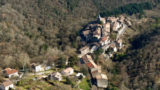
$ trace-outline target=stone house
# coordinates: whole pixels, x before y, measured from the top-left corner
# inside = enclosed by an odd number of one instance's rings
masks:
[[[82,30],[82,33],[86,41],[88,41],[89,40],[91,36],[90,33],[92,31],[88,30],[84,30],[83,32]]]
[[[122,49],[123,45],[122,43],[122,39],[118,39],[117,42],[119,49]]]
[[[107,23],[103,25],[102,36],[106,36],[107,35],[110,33],[111,25],[110,23]]]
[[[101,46],[103,46],[110,43],[109,36],[105,36],[101,38],[99,42]]]
[[[89,46],[85,46],[81,48],[80,51],[81,54],[78,56],[80,57],[90,52],[90,50]]]
[[[90,72],[92,76],[92,78],[96,78],[96,77],[100,72],[101,74],[101,66],[97,66],[97,68],[92,68],[90,71]]]
[[[122,15],[119,16],[119,20],[122,24],[123,23],[125,19],[126,18]]]
[[[107,20],[108,21],[111,23],[113,23],[117,21],[119,19],[115,17],[108,17]]]
[[[82,58],[83,61],[89,69],[96,68],[97,68],[97,66],[94,62],[91,56],[89,55],[84,55]]]
[[[42,65],[38,65],[34,63],[30,66],[32,67],[32,71],[35,72],[40,72],[45,70],[45,69]]]
[[[101,37],[101,29],[102,28],[98,27],[97,28],[93,33],[93,37],[94,37],[98,39],[102,38]]]
[[[4,82],[0,85],[0,90],[7,90],[14,89],[14,84],[9,80]]]
[[[102,88],[107,88],[108,84],[108,79],[106,75],[101,73],[102,74],[98,74],[96,77],[97,87]]]
[[[121,28],[120,28],[118,32],[117,39],[119,39],[124,33],[126,29],[126,25],[124,24],[123,23]]]
[[[50,66],[47,66],[46,65],[45,70],[49,70],[53,67]]]
[[[8,68],[7,68],[4,70],[3,71],[4,76],[9,78],[14,77],[18,77],[19,76],[18,71],[19,70]]]
[[[49,80],[54,80],[61,81],[62,80],[62,76],[61,73],[57,72],[55,72],[53,73],[48,76]]]
[[[113,41],[110,45],[110,47],[114,50],[112,51],[117,52],[118,50],[116,45],[118,45],[114,42]]]
[[[129,26],[131,26],[132,25],[131,21],[130,21],[126,19],[125,18],[125,23]]]
[[[74,73],[74,69],[70,67],[69,67],[65,69],[61,72],[62,75],[67,76],[72,75]]]
[[[118,31],[118,30],[121,26],[122,25],[118,22],[114,22],[112,25],[112,30],[114,31]]]

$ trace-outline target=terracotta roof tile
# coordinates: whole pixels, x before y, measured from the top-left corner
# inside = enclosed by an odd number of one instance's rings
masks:
[[[94,68],[94,66],[91,62],[86,64],[88,66],[86,67],[93,68]]]
[[[5,71],[8,75],[13,74],[19,71],[17,71],[17,70],[9,68],[6,68]]]

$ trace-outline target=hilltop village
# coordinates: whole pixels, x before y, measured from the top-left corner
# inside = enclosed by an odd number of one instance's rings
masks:
[[[117,49],[122,49],[123,45],[123,42],[122,37],[125,31],[127,26],[131,26],[131,22],[126,18],[124,16],[114,17],[102,18],[100,15],[96,23],[90,24],[82,31],[82,37],[87,43],[87,45],[86,45],[80,49],[80,52],[79,57],[81,57],[85,55],[85,54],[92,53],[98,49],[100,48],[103,49],[104,53],[105,54],[109,57],[112,57],[114,52],[116,52],[119,50]],[[110,51],[109,53],[105,53],[108,51]]]
[[[117,17],[113,17],[103,18],[100,16],[99,16],[97,21],[94,23],[88,25],[82,32],[82,39],[88,44],[86,45],[80,49],[79,59],[80,57],[82,61],[88,68],[92,77],[92,79],[96,82],[91,82],[94,84],[99,88],[107,88],[108,84],[108,79],[106,74],[103,74],[102,69],[101,71],[101,66],[96,64],[92,58],[91,54],[95,52],[96,50],[101,49],[103,50],[103,53],[104,57],[109,58],[113,57],[113,54],[117,52],[118,50],[123,48],[123,42],[122,38],[125,31],[128,26],[131,26],[131,22],[125,17],[121,15],[122,16]]]
[[[101,65],[97,65],[93,59],[92,54],[93,53],[99,49],[102,49],[103,51],[102,55],[107,58],[109,58],[113,57],[114,53],[123,48],[123,42],[122,38],[125,31],[128,26],[131,26],[131,22],[125,17],[121,15],[122,16],[117,17],[113,17],[103,18],[99,16],[97,21],[91,24],[87,25],[85,29],[82,32],[81,36],[82,38],[87,44],[83,47],[79,49],[80,53],[78,57],[80,58],[81,63],[85,65],[88,69],[91,77],[91,82],[92,86],[94,85],[98,88],[107,88],[108,84],[108,78],[106,74],[102,71]],[[85,75],[79,70],[73,67],[57,68],[53,61],[53,64],[49,66],[41,64],[36,63],[32,63],[30,66],[28,73],[24,73],[23,71],[19,71],[15,69],[11,68],[7,68],[3,70],[2,71],[3,77],[5,77],[5,79],[0,85],[0,89],[4,90],[15,89],[18,87],[22,86],[29,81],[26,80],[35,81],[44,81],[42,82],[48,85],[52,84],[56,84],[65,85],[65,83],[68,83],[75,87],[79,88],[80,85],[83,85],[84,82],[87,82],[87,79]],[[67,62],[65,62],[66,64],[67,66]],[[73,81],[75,82],[77,83],[73,83]]]

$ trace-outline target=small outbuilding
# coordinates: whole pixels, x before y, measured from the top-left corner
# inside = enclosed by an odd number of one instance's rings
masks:
[[[107,88],[108,84],[108,79],[106,75],[104,74],[98,74],[96,77],[97,85],[98,87],[103,88]]]
[[[9,80],[4,82],[0,85],[0,90],[7,90],[14,89],[14,84]]]
[[[35,72],[39,72],[44,71],[44,67],[42,65],[38,65],[34,63],[30,66],[32,67],[32,71]]]
[[[69,67],[65,69],[61,72],[62,75],[67,76],[72,75],[74,73],[74,69],[70,67]]]
[[[6,68],[3,72],[4,76],[9,78],[14,77],[18,77],[19,76],[18,71],[19,70],[8,68]]]

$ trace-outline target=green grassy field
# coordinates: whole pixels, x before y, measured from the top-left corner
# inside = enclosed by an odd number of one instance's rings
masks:
[[[83,90],[90,90],[90,85],[86,78],[84,79],[83,79],[79,85],[79,87]]]

